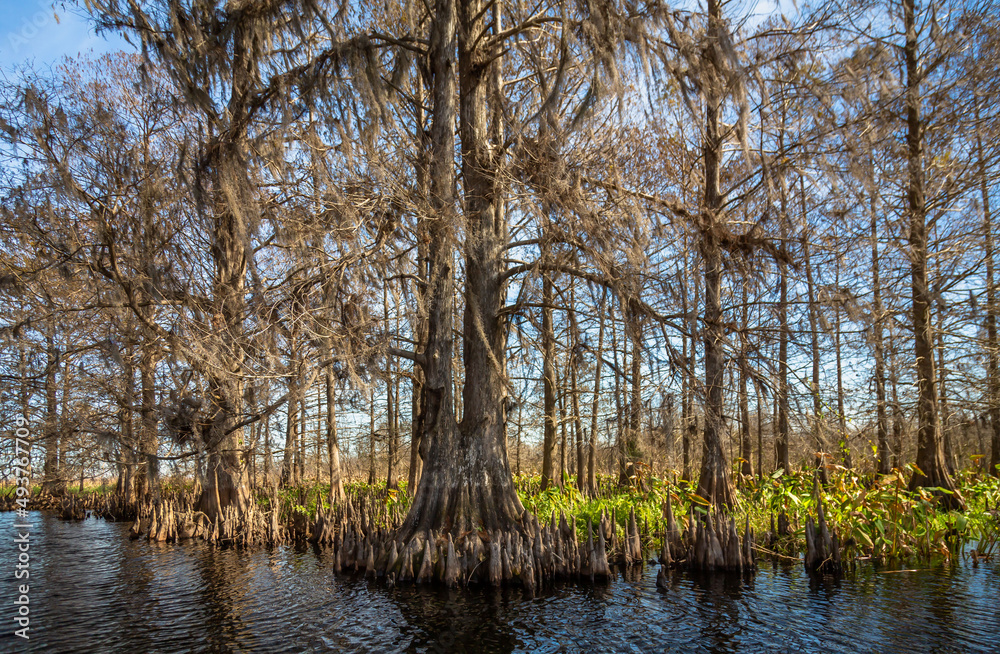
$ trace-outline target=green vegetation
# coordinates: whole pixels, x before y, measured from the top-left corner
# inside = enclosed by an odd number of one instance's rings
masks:
[[[797,471],[785,475],[782,470],[761,478],[742,477],[737,487],[734,516],[739,521],[747,520],[754,531],[759,558],[776,555],[786,560],[796,559],[805,550],[805,527],[808,517],[818,515],[817,502],[822,502],[827,523],[839,536],[845,562],[868,560],[881,565],[896,566],[933,560],[946,561],[969,556],[975,565],[982,559],[995,560],[1000,551],[1000,479],[984,474],[982,470],[968,469],[956,473],[957,488],[967,500],[965,512],[947,511],[941,497],[949,491],[931,488],[907,491],[907,477],[918,472],[912,464],[883,476],[862,473],[839,466],[828,466],[828,484],[820,487],[811,472]],[[596,525],[603,519],[614,519],[616,536],[624,540],[630,513],[634,511],[644,551],[657,552],[666,529],[664,506],[668,500],[681,529],[691,512],[708,510],[708,501],[696,494],[696,483],[646,474],[632,479],[632,484],[622,486],[614,475],[598,475],[596,492],[591,496],[578,489],[573,479],[566,478],[562,487],[554,485],[542,490],[541,474],[516,476],[516,490],[523,506],[543,524],[564,515],[568,521],[576,520],[579,540],[586,540],[586,523]],[[324,482],[276,489],[258,489],[255,496],[259,508],[268,513],[277,503],[281,520],[303,525],[316,517],[318,505],[326,512],[345,510],[346,506],[330,506],[330,486]],[[399,523],[411,507],[406,482],[400,482],[398,488],[387,488],[384,481],[374,484],[351,480],[343,486],[351,506],[386,528]],[[191,483],[166,483],[161,488],[162,497],[194,497],[197,490]],[[84,494],[95,508],[110,491],[110,487],[96,486],[85,489]],[[788,530],[780,532],[781,513],[787,518]]]
[[[840,536],[848,558],[865,558],[892,565],[939,556],[947,559],[957,556],[968,543],[981,555],[996,554],[1000,537],[1000,479],[969,470],[958,472],[956,482],[968,505],[964,513],[942,510],[939,497],[929,488],[910,492],[906,489],[906,477],[913,472],[912,465],[878,478],[838,466],[829,471],[829,484],[817,490],[812,473],[796,472],[786,475],[780,471],[761,479],[744,479],[737,491],[737,516],[748,519],[762,547],[777,515],[784,512],[790,524],[790,535],[775,538],[778,552],[795,556],[805,548],[805,524],[808,516],[817,514],[817,496],[823,504],[828,522]],[[630,510],[634,508],[646,546],[655,546],[664,529],[662,504],[669,496],[676,520],[706,506],[705,500],[694,493],[694,484],[649,477],[641,486],[618,487],[612,475],[599,477],[599,492],[593,499],[582,494],[572,482],[542,491],[539,475],[517,478],[518,493],[524,506],[538,515],[540,521],[562,513],[584,525],[588,519],[596,522],[603,512],[615,514],[618,531],[623,534]]]
[[[1000,479],[971,470],[960,471],[955,478],[968,505],[965,513],[943,510],[934,489],[906,490],[906,478],[914,472],[911,465],[878,478],[838,466],[831,466],[828,485],[817,488],[811,473],[798,471],[786,475],[780,471],[763,478],[744,478],[738,488],[736,516],[748,520],[756,535],[762,558],[770,552],[795,557],[804,550],[806,518],[817,514],[817,498],[823,503],[828,523],[840,536],[847,560],[870,560],[890,566],[936,558],[953,559],[969,544],[981,556],[996,555],[1000,547]],[[630,511],[634,510],[645,547],[655,551],[665,529],[663,506],[669,497],[675,518],[680,522],[693,510],[705,510],[707,503],[695,493],[696,484],[648,476],[629,486],[619,486],[614,475],[599,475],[597,493],[590,497],[579,490],[572,479],[542,491],[541,475],[522,475],[515,479],[518,495],[524,507],[544,523],[565,514],[567,520],[577,519],[579,539],[586,539],[585,524],[597,524],[603,514],[615,517],[617,534],[624,537]],[[387,489],[384,482],[371,485],[357,480],[344,485],[352,504],[386,508],[386,515],[402,515],[409,509],[410,499],[403,481],[398,489]],[[318,483],[282,489],[276,494],[285,514],[315,515],[318,501],[329,511],[329,485]],[[787,515],[791,533],[766,539],[780,513]],[[273,499],[272,490],[258,493],[259,504],[268,511]]]

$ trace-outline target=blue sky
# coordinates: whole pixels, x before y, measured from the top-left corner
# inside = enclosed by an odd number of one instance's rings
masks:
[[[39,71],[43,71],[68,56],[73,57],[83,54],[91,53],[98,55],[113,51],[133,48],[117,35],[97,36],[81,10],[75,7],[62,7],[60,1],[53,10],[53,0],[0,0],[0,76],[9,76],[11,72],[26,65],[32,66]],[[745,8],[761,16],[772,13],[778,8],[786,12],[795,13],[794,0],[748,0]]]
[[[111,35],[109,39],[95,34],[92,26],[83,16],[79,9],[59,6],[53,11],[53,0],[0,0],[0,75],[9,76],[11,72],[27,64],[42,72],[65,57],[91,53],[98,55],[112,51],[132,48],[119,37]]]

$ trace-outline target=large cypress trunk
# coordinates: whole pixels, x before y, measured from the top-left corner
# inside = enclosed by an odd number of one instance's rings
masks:
[[[435,112],[432,124],[432,199],[439,217],[428,225],[430,269],[426,347],[421,357],[425,374],[422,436],[428,453],[411,508],[396,538],[405,542],[433,530],[462,538],[470,532],[504,533],[519,525],[523,508],[515,491],[505,443],[505,331],[498,315],[503,298],[503,253],[508,235],[495,173],[498,163],[490,142],[488,104],[489,71],[477,46],[484,28],[479,0],[455,4],[454,0],[437,0],[431,43]],[[455,229],[454,202],[453,133],[455,86],[452,55],[457,44],[459,53],[460,129],[465,198],[465,306],[463,329],[464,384],[462,397],[463,419],[459,425],[454,417],[452,390],[452,315],[454,292],[452,252]]]
[[[231,505],[240,514],[249,504],[249,495],[242,468],[243,427],[238,426],[243,415],[243,348],[238,344],[243,337],[247,264],[247,229],[245,212],[249,199],[249,189],[246,177],[247,164],[235,145],[217,145],[218,150],[209,159],[218,188],[211,253],[215,266],[213,290],[213,327],[218,334],[214,365],[208,368],[208,430],[203,435],[206,455],[205,484],[197,507],[213,520]]]
[[[723,347],[725,331],[722,319],[721,292],[723,252],[715,232],[722,217],[723,198],[720,193],[720,172],[722,141],[719,124],[720,104],[717,88],[721,83],[714,72],[719,69],[715,49],[710,47],[706,49],[709,79],[706,85],[706,127],[703,149],[705,180],[700,247],[704,265],[705,295],[704,318],[704,359],[706,392],[703,455],[697,494],[718,506],[733,507],[734,493],[722,445],[724,399],[723,386],[725,372]],[[708,0],[709,35],[717,35],[721,27],[721,12],[717,0]]]
[[[724,366],[722,346],[722,324],[720,295],[721,287],[721,251],[717,243],[704,244],[706,293],[705,300],[705,321],[704,360],[707,394],[705,408],[703,455],[697,494],[712,503],[721,506],[731,507],[733,503],[733,490],[722,445],[724,399],[723,394]]]
[[[928,240],[923,174],[923,148],[920,87],[922,74],[919,68],[914,0],[903,0],[905,33],[906,103],[908,166],[909,255],[911,266],[912,312],[918,393],[918,438],[916,464],[919,470],[914,472],[908,484],[911,490],[921,487],[935,487],[947,490],[951,494],[942,494],[942,504],[953,509],[964,509],[964,501],[948,473],[938,427],[937,410],[937,394],[931,318],[931,298],[927,278]]]

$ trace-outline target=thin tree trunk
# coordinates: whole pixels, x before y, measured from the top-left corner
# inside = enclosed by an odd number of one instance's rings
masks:
[[[522,402],[518,402],[517,434],[516,443],[516,473],[519,477],[521,474],[521,450],[522,424]]]
[[[570,309],[573,316],[571,323],[574,327],[574,337],[572,349],[573,354],[570,358],[570,391],[576,458],[576,488],[582,491],[586,485],[586,471],[583,438],[583,431],[580,413],[580,405],[578,392],[577,367],[578,358],[576,354],[578,346],[575,325],[575,309]],[[576,301],[571,292],[571,305]]]
[[[813,443],[815,450],[815,465],[818,471],[821,483],[827,484],[827,475],[824,461],[825,443],[822,420],[822,402],[820,394],[820,373],[821,359],[819,343],[819,326],[818,322],[819,310],[810,256],[810,232],[808,221],[804,176],[799,176],[802,211],[803,227],[802,239],[803,255],[807,286],[808,316],[810,332],[811,372],[810,391],[813,407],[813,411],[810,421]]]
[[[987,169],[982,144],[982,138],[979,132],[979,107],[977,102],[975,107],[977,128],[976,147],[979,166],[979,177],[983,216],[983,227],[986,268],[986,298],[987,397],[992,437],[989,473],[1000,478],[1000,362],[1000,350],[997,333],[997,309],[994,252],[990,198],[987,183]]]
[[[605,319],[607,288],[602,291],[601,301],[598,310],[598,341],[595,356],[595,364],[594,383],[591,404],[591,421],[588,458],[588,480],[587,487],[591,496],[596,495],[597,491],[596,469],[597,465],[597,451],[599,427],[599,410],[604,350]]]
[[[299,391],[298,414],[297,445],[295,461],[296,473],[296,483],[302,485],[306,484],[306,474],[307,470],[306,461],[307,417],[308,387],[303,385]]]
[[[757,464],[758,478],[762,478],[764,474],[762,462],[763,444],[763,422],[762,399],[761,395],[760,384],[755,384],[756,402],[757,432]]]
[[[396,407],[393,395],[393,360],[390,356],[387,361],[386,392],[387,411],[386,412],[388,461],[387,465],[386,488],[391,489],[397,488],[395,464],[397,443]],[[383,292],[384,310],[384,316],[387,330],[389,321],[388,296],[386,288]],[[397,334],[399,332],[397,323]]]
[[[45,445],[44,476],[42,487],[45,491],[51,494],[60,494],[62,487],[58,467],[58,456],[60,436],[59,431],[58,399],[57,392],[57,375],[60,358],[55,343],[53,322],[47,322],[48,331],[46,337],[46,367],[44,381],[44,388],[46,404],[46,413],[44,425],[45,434],[44,441]]]
[[[682,311],[687,317],[688,334],[683,339],[684,350],[683,355],[687,367],[683,381],[683,396],[682,457],[682,478],[687,481],[691,481],[693,464],[691,457],[691,450],[697,433],[698,423],[694,410],[694,399],[696,391],[696,362],[697,358],[696,345],[698,330],[696,317],[700,306],[699,287],[695,284],[695,294],[692,305],[688,308],[688,285],[689,275],[687,258],[685,255],[685,278],[682,296]]]
[[[876,426],[878,457],[878,474],[888,474],[891,470],[891,454],[888,441],[888,419],[886,407],[886,380],[883,345],[883,310],[880,279],[880,263],[878,246],[877,203],[876,183],[873,162],[870,175],[872,184],[870,202],[870,238],[872,269],[873,300],[872,305],[872,335],[874,343],[874,370],[876,397]]]
[[[323,400],[324,396],[323,389],[316,387],[316,416],[314,436],[315,470],[315,481],[318,485],[322,479],[322,461],[323,439],[322,416],[324,415],[323,408]]]
[[[779,261],[779,299],[778,303],[779,335],[779,344],[778,363],[779,373],[777,398],[778,402],[778,411],[776,452],[778,460],[775,466],[781,468],[786,475],[791,473],[791,468],[789,454],[789,417],[788,394],[788,348],[790,332],[788,323],[787,274],[787,267],[783,261]]]
[[[133,347],[130,341],[123,354],[122,400],[120,408],[119,421],[121,438],[124,445],[128,484],[123,490],[128,503],[134,504],[141,496],[138,485],[138,477],[145,476],[144,468],[136,458],[137,444],[135,434],[133,415],[133,408],[135,404],[135,385],[133,359]],[[64,383],[63,394],[63,415],[67,416],[67,393],[68,389]]]
[[[898,394],[898,366],[895,343],[894,324],[890,320],[889,329],[889,350],[890,354],[889,373],[889,382],[891,389],[892,415],[892,436],[893,468],[900,468],[903,464],[903,413]]]
[[[847,468],[852,468],[852,461],[849,437],[847,429],[845,399],[843,383],[842,351],[841,342],[841,298],[835,298],[834,311],[835,324],[834,329],[836,375],[837,380],[838,436],[841,452],[843,465]],[[839,297],[841,291],[839,283],[839,264],[838,262],[836,276],[836,290]]]
[[[786,260],[779,257],[778,261],[779,287],[778,312],[779,329],[778,382],[777,396],[778,404],[777,439],[776,445],[777,465],[787,474],[791,473],[789,449],[790,443],[789,415],[788,348],[790,337],[790,330],[788,322],[788,276]],[[778,184],[780,196],[779,236],[782,242],[786,244],[788,235],[786,186],[783,178]],[[783,99],[781,105],[781,128],[778,135],[779,149],[784,150],[784,137],[787,114],[787,100]]]
[[[614,465],[619,474],[619,484],[621,482],[624,454],[624,442],[623,433],[624,413],[622,397],[622,377],[621,372],[622,368],[618,348],[618,332],[615,320],[615,300],[613,296],[610,311],[611,341],[612,359],[614,376],[615,424],[614,450],[615,458]],[[610,439],[610,425],[609,427],[609,441]]]
[[[559,431],[560,435],[559,440],[559,474],[557,478],[557,485],[563,487],[565,483],[567,475],[567,459],[566,455],[567,443],[567,433],[566,396],[564,383],[565,375],[561,380],[557,378],[559,393],[558,405],[559,417]]]
[[[956,471],[954,450],[953,452],[950,424],[950,416],[947,391],[947,370],[945,358],[945,345],[944,341],[945,321],[945,310],[942,301],[938,301],[938,321],[939,327],[936,334],[937,346],[937,363],[939,398],[939,427],[941,431],[946,466],[949,474],[954,475]],[[939,297],[941,291],[937,289]]]
[[[566,310],[570,331],[570,352],[568,356],[570,384],[570,395],[576,466],[576,489],[582,492],[585,490],[586,478],[585,458],[583,448],[583,433],[580,409],[578,382],[578,368],[580,357],[579,329],[577,324],[575,282],[571,277],[569,292],[569,305]]]
[[[376,482],[376,425],[375,416],[376,410],[374,388],[373,384],[369,397],[369,463],[368,484],[373,487]]]
[[[345,497],[340,459],[336,414],[336,391],[334,371],[328,366],[325,373],[326,411],[326,437],[328,461],[328,472],[330,487],[330,498],[331,504],[342,501]]]
[[[556,483],[553,470],[556,445],[556,400],[555,344],[552,313],[553,295],[552,281],[548,275],[544,273],[542,283],[542,329],[543,379],[543,415],[544,419],[543,436],[543,452],[541,486],[543,490]],[[546,256],[544,250],[542,256]]]
[[[621,471],[621,483],[630,483],[630,477],[635,476],[635,463],[641,460],[642,454],[639,448],[639,440],[641,421],[642,404],[641,393],[641,365],[642,333],[641,316],[635,306],[635,300],[629,299],[627,315],[627,328],[631,343],[631,389],[629,405],[630,409],[628,427],[623,445],[623,461],[624,467]]]
[[[141,455],[145,460],[143,479],[137,480],[141,485],[139,492],[140,499],[150,492],[155,493],[158,485],[158,460],[156,455],[158,450],[158,425],[155,375],[156,357],[148,335],[141,346],[140,365],[141,399],[140,414],[141,429],[139,447]]]
[[[295,458],[298,424],[297,416],[301,381],[299,377],[298,367],[296,365],[288,378],[287,389],[288,397],[286,413],[286,434],[280,478],[280,485],[284,487],[295,483]],[[294,354],[290,359],[290,365],[294,359]]]
[[[745,336],[741,344],[741,352],[739,370],[739,384],[738,399],[740,414],[740,440],[741,476],[747,480],[753,477],[752,452],[750,430],[748,387],[749,365],[747,357],[748,346]],[[747,284],[744,282],[742,292],[742,325],[745,334],[749,328],[749,308]]]
[[[424,451],[422,447],[424,370],[421,365],[413,365],[411,400],[411,437],[407,492],[410,497],[414,494],[421,471]],[[427,322],[427,288],[429,277],[429,263],[427,227],[429,216],[419,215],[417,222],[417,250],[415,295],[417,299],[417,312],[414,338],[417,344],[417,349],[426,348]],[[415,124],[416,140],[420,145],[415,167],[415,175],[419,198],[432,206],[430,173],[429,169],[430,133],[426,126],[424,76],[421,71],[416,78]]]

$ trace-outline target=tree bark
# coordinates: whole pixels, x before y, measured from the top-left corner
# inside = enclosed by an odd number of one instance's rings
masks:
[[[889,381],[891,392],[892,424],[892,441],[891,446],[893,454],[892,468],[900,468],[903,464],[903,413],[898,394],[898,366],[896,351],[894,325],[891,320],[889,324],[888,347],[890,355],[889,372]]]
[[[300,399],[300,389],[301,383],[296,355],[290,350],[289,363],[292,368],[287,384],[287,391],[288,395],[286,417],[286,434],[280,478],[280,483],[283,488],[296,482],[296,469],[295,465],[296,449],[296,444],[298,436],[298,406]]]
[[[602,292],[601,300],[598,311],[598,342],[595,357],[595,373],[591,407],[591,423],[588,456],[588,480],[587,487],[591,496],[596,495],[597,491],[596,469],[597,465],[597,451],[599,427],[599,410],[604,350],[605,322],[605,316],[607,293],[606,287]]]
[[[255,211],[248,171],[245,118],[257,70],[257,62],[253,54],[253,29],[238,19],[234,25],[232,41],[232,95],[229,105],[231,123],[208,145],[204,167],[212,172],[215,191],[210,252],[214,267],[211,319],[214,333],[218,335],[212,365],[207,370],[209,428],[203,439],[207,457],[204,489],[197,506],[212,522],[231,506],[241,516],[250,501],[242,466],[243,427],[237,426],[243,414],[244,388],[243,371],[245,356],[243,347],[246,293],[248,226],[251,211]]]
[[[416,77],[415,108],[415,139],[418,144],[418,154],[415,165],[415,175],[419,198],[432,206],[429,153],[431,148],[430,133],[426,126],[425,104],[425,78],[421,71]],[[426,309],[429,262],[427,229],[430,211],[420,213],[417,219],[417,247],[415,296],[418,309],[415,321],[414,339],[418,350],[426,347],[427,315]],[[411,402],[411,438],[407,488],[408,496],[414,494],[422,467],[421,439],[423,431],[423,387],[424,371],[420,365],[414,365],[412,373]]]
[[[575,286],[571,281],[570,294],[570,306],[568,312],[572,336],[570,362],[570,394],[576,457],[576,488],[582,492],[586,487],[586,470],[583,439],[583,430],[581,421],[577,369],[579,360],[579,332],[576,320],[575,299]]]
[[[686,367],[682,384],[682,480],[691,481],[692,477],[691,447],[697,430],[697,419],[694,413],[696,350],[697,321],[696,316],[698,311],[699,299],[696,286],[693,304],[689,309],[688,302],[688,286],[690,278],[687,255],[685,252],[684,271],[684,279],[682,291],[682,313],[685,313],[688,333],[683,336],[683,357]]]
[[[916,464],[918,468],[910,479],[909,488],[934,487],[950,491],[941,496],[942,505],[952,509],[964,509],[964,502],[948,472],[938,429],[936,380],[931,319],[931,300],[927,278],[928,242],[923,174],[923,137],[924,125],[921,116],[921,83],[923,74],[920,70],[915,14],[915,0],[903,0],[905,39],[904,53],[906,70],[906,110],[908,165],[908,182],[907,205],[909,216],[909,255],[911,267],[912,299],[912,313],[918,394],[918,442]]]
[[[397,408],[394,401],[393,392],[393,369],[392,358],[388,356],[387,361],[386,388],[386,398],[387,408],[386,412],[388,461],[387,466],[386,489],[394,489],[398,487],[396,479],[395,460],[397,456],[398,440],[396,417]],[[388,330],[389,315],[387,290],[385,288],[383,293],[384,309],[384,319]]]
[[[60,494],[64,488],[64,483],[60,477],[58,452],[60,439],[57,386],[57,376],[60,360],[59,352],[55,344],[54,325],[50,320],[47,324],[46,343],[46,366],[44,380],[44,387],[46,406],[44,429],[45,458],[43,471],[44,475],[42,487],[45,492],[52,494]]]
[[[565,374],[564,374],[558,384],[559,394],[558,404],[559,418],[558,424],[559,428],[559,473],[557,479],[557,485],[561,487],[565,485],[567,474],[567,424],[566,401]]]
[[[779,342],[778,365],[779,369],[778,390],[778,415],[776,452],[778,460],[775,466],[781,468],[787,476],[791,471],[789,452],[788,348],[790,332],[788,322],[788,300],[787,296],[788,286],[787,266],[783,261],[779,261],[779,298],[778,302],[779,336]],[[782,232],[784,232],[784,222],[782,218]],[[786,234],[782,233],[783,241]]]
[[[145,475],[140,461],[137,458],[137,445],[134,426],[133,413],[135,390],[133,358],[133,347],[131,342],[125,350],[123,358],[122,383],[122,392],[119,410],[119,428],[122,445],[121,450],[122,465],[125,481],[121,486],[120,491],[128,503],[133,504],[141,497],[138,486],[138,478]],[[66,400],[65,395],[67,390],[64,384],[64,414],[66,414]]]
[[[886,407],[886,379],[884,359],[883,330],[883,309],[881,293],[880,264],[878,245],[877,200],[874,164],[872,162],[870,175],[872,187],[870,201],[870,244],[871,248],[873,297],[872,306],[872,334],[874,349],[874,372],[876,396],[876,428],[878,455],[877,470],[879,474],[888,474],[891,470],[891,453],[888,441],[888,419]]]
[[[336,415],[336,390],[334,374],[332,369],[328,367],[325,374],[326,410],[326,438],[328,461],[328,472],[330,487],[330,499],[331,503],[343,501],[345,497],[341,470]]]
[[[622,448],[623,454],[620,475],[620,483],[625,484],[630,483],[630,478],[635,476],[635,463],[641,460],[642,456],[639,446],[639,440],[641,421],[642,400],[641,391],[641,364],[642,332],[641,317],[633,299],[628,299],[628,305],[626,326],[631,346],[631,385],[628,426]]]
[[[505,532],[519,525],[523,509],[514,487],[507,454],[504,429],[506,401],[505,330],[498,313],[505,298],[502,271],[508,230],[497,173],[501,154],[500,144],[492,142],[489,126],[489,66],[479,44],[486,28],[480,0],[463,0],[457,8],[454,0],[436,0],[430,47],[434,84],[434,117],[432,125],[432,193],[438,218],[429,226],[431,269],[429,288],[428,339],[422,357],[425,373],[425,428],[422,436],[428,447],[424,470],[409,512],[396,537],[404,542],[419,533],[448,532],[460,537],[479,530]],[[452,405],[452,245],[455,234],[454,171],[455,63],[452,54],[458,49],[458,62],[461,149],[465,211],[464,259],[466,272],[463,347],[465,377],[462,422],[456,425]]]
[[[704,359],[706,392],[703,455],[697,493],[714,505],[730,509],[734,503],[734,493],[722,445],[722,435],[724,427],[724,343],[726,337],[722,314],[721,295],[723,252],[715,232],[718,222],[722,220],[723,199],[720,193],[720,174],[722,139],[719,126],[720,102],[717,92],[721,82],[716,47],[706,47],[706,55],[710,79],[705,86],[705,104],[706,124],[703,148],[704,166],[704,193],[700,247],[704,265],[705,298],[704,317]],[[709,37],[717,41],[722,21],[718,0],[708,0]]]
[[[839,283],[840,277],[839,262],[836,273],[836,292],[838,296],[835,300],[834,309],[834,331],[835,363],[837,387],[838,437],[843,465],[847,468],[852,468],[852,460],[849,435],[847,429],[845,398],[843,382],[841,319],[842,301],[840,297],[841,289]]]
[[[544,272],[542,283],[542,330],[541,334],[543,359],[543,415],[544,423],[543,432],[541,486],[543,491],[557,481],[554,474],[556,440],[556,404],[555,391],[556,387],[555,356],[555,345],[552,310],[553,296],[552,282],[548,274]],[[542,257],[546,256],[544,247]]]
[[[810,425],[815,452],[815,465],[819,473],[821,483],[826,484],[827,477],[824,459],[825,443],[822,420],[822,402],[820,394],[820,373],[821,359],[819,343],[819,313],[810,254],[810,229],[809,229],[804,181],[804,176],[799,176],[803,226],[802,241],[804,265],[807,284],[808,317],[810,332],[811,372],[810,391],[813,407]]]
[[[747,480],[753,477],[752,450],[750,428],[748,386],[749,366],[747,355],[748,344],[744,335],[741,345],[739,376],[739,385],[738,398],[740,414],[740,457],[742,459],[740,475]],[[749,330],[749,309],[747,284],[742,285],[742,324],[745,335]]]
[[[988,172],[982,144],[982,136],[980,132],[980,112],[978,101],[975,105],[975,115],[977,127],[976,142],[976,150],[979,167],[979,182],[983,215],[983,228],[986,269],[987,399],[991,430],[991,450],[989,468],[989,473],[1000,478],[1000,369],[997,328],[997,311],[994,248],[990,199],[988,188]]]

